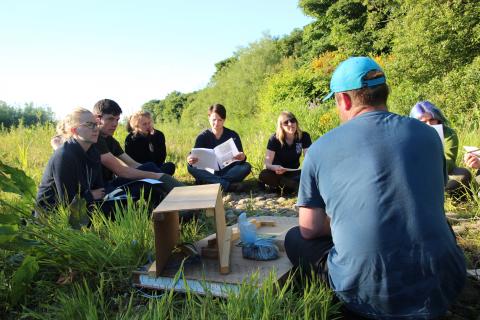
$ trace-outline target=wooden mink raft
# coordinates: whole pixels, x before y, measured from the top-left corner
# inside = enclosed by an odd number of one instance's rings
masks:
[[[254,273],[258,273],[258,286],[274,269],[277,280],[281,281],[290,270],[292,266],[285,254],[283,243],[286,232],[298,223],[298,218],[286,217],[258,217],[249,220],[257,225],[257,234],[261,236],[273,237],[280,250],[278,259],[269,261],[257,261],[244,259],[239,244],[239,233],[236,225],[230,227],[226,227],[222,192],[219,184],[204,185],[174,188],[153,212],[153,217],[155,240],[155,261],[146,272],[134,272],[134,286],[153,289],[168,289],[172,288],[177,291],[184,292],[187,285],[192,291],[202,294],[209,292],[218,296],[225,296],[226,289],[238,288],[242,281]],[[204,210],[207,216],[214,217],[215,221],[216,234],[211,235],[195,243],[196,250],[202,254],[199,263],[185,264],[182,275],[185,280],[178,281],[175,277],[178,271],[171,268],[165,268],[180,237],[179,210]]]

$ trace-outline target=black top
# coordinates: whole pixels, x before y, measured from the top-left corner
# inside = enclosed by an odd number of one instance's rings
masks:
[[[111,152],[115,157],[121,156],[124,152],[122,148],[117,140],[111,136],[104,136],[100,135],[96,144],[95,145],[101,155]],[[113,180],[114,173],[104,166],[102,166],[103,174],[103,180],[106,182]]]
[[[89,203],[94,201],[90,190],[100,188],[104,186],[101,169],[100,155],[95,146],[91,146],[86,153],[75,139],[71,138],[65,142],[61,147],[57,149],[49,160],[45,169],[38,191],[36,200],[38,205],[45,208],[56,205],[59,200],[65,200],[68,204],[73,200],[74,196],[78,194]]]
[[[286,168],[297,169],[300,165],[299,160],[303,149],[309,148],[312,143],[310,136],[307,132],[303,132],[301,139],[295,139],[291,146],[286,143],[282,146],[280,142],[276,137],[274,133],[269,140],[267,145],[267,149],[275,152],[275,153],[272,165],[280,165]]]
[[[221,144],[232,138],[238,150],[239,151],[243,152],[243,147],[239,135],[234,131],[224,127],[222,135],[219,139],[217,139],[211,129],[205,130],[198,135],[195,142],[194,148],[205,148],[212,149]]]
[[[165,136],[161,131],[155,130],[153,135],[149,134],[148,135],[129,133],[125,140],[125,151],[131,158],[140,163],[153,162],[158,166],[162,165],[165,161],[166,157],[166,153]]]

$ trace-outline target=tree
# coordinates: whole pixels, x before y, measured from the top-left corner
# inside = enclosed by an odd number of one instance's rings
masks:
[[[23,108],[10,106],[4,102],[0,100],[0,123],[3,127],[8,128],[19,125],[21,121],[25,126],[29,126],[37,124],[43,124],[49,122],[53,122],[54,117],[53,113],[49,108],[41,107],[37,107],[32,103],[25,104]]]

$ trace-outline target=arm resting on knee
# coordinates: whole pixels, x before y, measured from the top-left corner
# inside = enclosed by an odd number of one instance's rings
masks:
[[[301,236],[305,239],[312,239],[320,237],[325,236],[331,235],[330,223],[330,219],[326,214],[324,209],[319,208],[299,207],[299,224]]]

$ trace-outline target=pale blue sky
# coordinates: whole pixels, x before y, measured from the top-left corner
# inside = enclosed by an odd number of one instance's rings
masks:
[[[33,102],[39,106],[50,106],[59,118],[78,105],[90,109],[98,99],[111,98],[117,101],[127,114],[139,109],[143,103],[153,99],[160,99],[173,90],[188,92],[203,88],[208,82],[215,69],[215,63],[231,56],[238,48],[260,39],[265,32],[277,37],[288,34],[295,28],[300,28],[312,21],[298,7],[298,0],[179,0],[163,1],[87,0],[79,1],[57,0],[0,0],[0,99],[12,105],[22,105],[26,102]]]

